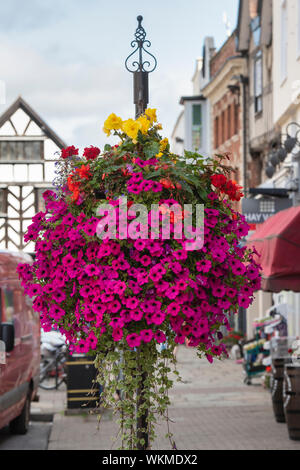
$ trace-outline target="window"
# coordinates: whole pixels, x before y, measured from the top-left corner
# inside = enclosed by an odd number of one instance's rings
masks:
[[[218,148],[219,144],[219,119],[218,115],[215,119],[215,148]]]
[[[196,104],[192,105],[192,145],[193,149],[200,149],[202,144],[202,108],[200,104]]]
[[[1,313],[1,321],[12,322],[13,322],[14,306],[14,298],[12,289],[4,288],[0,290],[2,294]]]
[[[260,16],[257,16],[251,20],[251,24],[250,24],[253,36],[253,40],[256,47],[258,47],[260,44],[261,32],[261,27]]]
[[[255,57],[254,62],[254,99],[255,113],[260,113],[262,110],[262,52],[258,51]]]
[[[230,139],[232,135],[231,122],[231,104],[227,109],[227,139]]]
[[[269,199],[263,199],[260,201],[259,208],[260,212],[269,213],[275,213],[275,200]]]
[[[287,4],[286,0],[282,0],[281,7],[281,58],[280,69],[281,81],[284,81],[287,76],[287,59],[288,45],[287,24],[288,20],[287,13]]]
[[[236,103],[234,105],[234,135],[237,135],[239,132],[239,105],[240,104]]]
[[[0,160],[39,160],[43,158],[43,141],[0,141]]]
[[[221,143],[222,145],[225,141],[225,111],[223,111],[221,115]]]

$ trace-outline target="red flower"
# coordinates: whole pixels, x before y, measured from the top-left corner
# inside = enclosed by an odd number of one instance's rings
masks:
[[[73,191],[73,193],[71,197],[71,199],[74,203],[75,202],[78,200],[79,196],[79,189],[77,188],[76,187]]]
[[[92,146],[84,149],[84,151],[83,155],[86,159],[91,160],[95,160],[98,156],[100,154],[100,150],[98,147],[94,147]]]
[[[83,165],[79,168],[76,169],[76,173],[78,173],[79,177],[83,179],[88,179],[91,175],[89,171],[90,169],[89,163],[87,166]]]
[[[174,186],[170,179],[166,178],[161,178],[159,182],[167,189],[171,189],[170,188],[174,189]]]
[[[74,155],[78,155],[78,153],[79,149],[74,147],[74,145],[73,145],[61,150],[61,157],[65,159],[69,157]]]
[[[227,180],[225,176],[221,174],[215,174],[211,176],[211,182],[215,187],[219,188],[222,193],[224,193],[230,197],[228,198],[234,201],[238,201],[243,197],[243,193],[240,190],[243,188],[234,181],[230,180]]]
[[[73,191],[78,188],[79,184],[79,183],[74,182],[72,178],[72,175],[71,175],[67,178],[67,182],[68,188],[70,191]]]
[[[223,188],[227,181],[225,176],[221,174],[215,174],[211,176],[211,181],[214,186],[221,189],[222,188]]]

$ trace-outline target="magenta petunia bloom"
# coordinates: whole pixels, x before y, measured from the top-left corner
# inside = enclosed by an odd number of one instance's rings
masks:
[[[60,290],[59,291],[53,292],[51,297],[58,303],[62,303],[66,298],[66,295],[64,291]]]
[[[136,297],[133,297],[126,299],[126,307],[130,309],[136,309],[137,305],[138,307],[139,302],[137,298]]]
[[[160,311],[156,311],[152,316],[151,319],[153,324],[157,325],[161,325],[164,321],[166,317],[165,313],[164,313]]]
[[[84,269],[85,273],[89,276],[95,276],[99,275],[100,270],[99,269],[95,264],[89,264],[91,265],[86,265]]]
[[[206,260],[203,260],[196,262],[196,268],[198,272],[201,272],[206,273],[210,271],[212,264],[213,263],[209,260],[205,259]]]
[[[215,297],[220,298],[224,297],[226,293],[226,289],[223,285],[219,284],[217,284],[212,287],[212,293]]]
[[[140,321],[143,317],[143,311],[138,309],[132,309],[134,310],[130,310],[130,318],[134,321]]]
[[[245,295],[239,295],[238,298],[238,304],[239,306],[244,308],[248,308],[251,302],[251,300],[249,296]]]
[[[66,267],[70,267],[74,265],[76,261],[70,254],[68,254],[62,258],[62,264]]]
[[[154,336],[158,344],[160,344],[165,343],[167,339],[165,333],[160,330],[157,330],[154,334]]]
[[[153,331],[150,329],[145,329],[140,331],[140,336],[141,340],[147,343],[151,341],[154,335],[153,336]]]
[[[114,328],[122,328],[124,325],[124,321],[119,317],[115,317],[113,318],[112,318],[109,324],[111,326]]]
[[[134,333],[130,334],[126,337],[126,340],[130,348],[134,348],[140,346],[141,342],[141,338],[138,334]]]
[[[112,336],[113,340],[116,342],[120,341],[123,337],[123,332],[122,328],[118,327],[117,327],[113,329]]]
[[[171,315],[172,316],[177,316],[181,309],[181,306],[174,302],[171,302],[167,308],[167,313]]]
[[[135,250],[136,248],[138,251],[142,251],[145,247],[145,241],[141,239],[137,239],[134,243]]]
[[[65,312],[63,309],[56,305],[52,304],[50,307],[49,312],[50,317],[51,317],[56,320],[60,320],[65,314]]]

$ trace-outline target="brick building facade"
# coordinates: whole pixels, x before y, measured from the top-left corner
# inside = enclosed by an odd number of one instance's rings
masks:
[[[211,146],[213,154],[228,154],[230,158],[229,164],[234,170],[231,175],[231,178],[244,187],[243,174],[244,174],[243,151],[243,132],[242,113],[243,93],[240,81],[240,76],[244,73],[244,69],[246,65],[245,60],[236,50],[235,42],[236,36],[235,31],[213,57],[210,62],[210,69],[211,79],[207,86],[202,91],[203,95],[210,100],[211,106]],[[236,209],[240,208],[240,204],[236,204]]]

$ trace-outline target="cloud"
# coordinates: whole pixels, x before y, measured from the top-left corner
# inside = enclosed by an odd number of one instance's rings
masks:
[[[3,38],[0,50],[0,62],[2,66],[0,77],[6,84],[7,96],[7,104],[0,106],[1,113],[20,95],[40,114],[62,139],[75,145],[99,145],[103,147],[106,137],[100,133],[104,120],[112,111],[125,118],[134,116],[132,74],[126,71],[123,64],[119,65],[107,65],[91,63],[75,62],[63,64],[52,61],[46,56],[28,46],[21,45]],[[150,77],[150,100],[149,107],[157,107],[159,119],[164,125],[164,135],[170,135],[180,109],[178,103],[180,94],[186,87],[184,76],[179,70],[176,75],[155,71]]]
[[[28,0],[24,1],[16,0],[11,0],[4,2],[0,2],[0,31],[23,31],[35,29],[38,29],[55,22],[58,18],[62,16],[63,11],[58,2],[55,2],[55,8],[53,8],[53,0],[49,3],[38,0]]]

